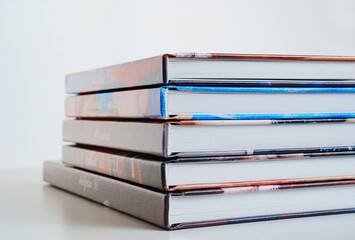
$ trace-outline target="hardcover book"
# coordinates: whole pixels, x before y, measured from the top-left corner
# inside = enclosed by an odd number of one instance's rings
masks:
[[[355,118],[347,119],[320,119],[276,120],[217,120],[154,122],[91,120],[65,120],[63,127],[63,139],[70,142],[105,147],[166,157],[178,157],[237,155],[243,155],[277,153],[312,152],[324,151],[328,149],[352,149],[355,144],[355,135],[350,133],[355,132]]]
[[[65,105],[65,113],[67,117],[86,118],[96,118],[100,117],[111,118],[135,118],[158,119],[180,119],[184,120],[207,119],[278,119],[301,118],[348,118],[355,117],[355,88],[307,88],[243,87],[209,87],[187,86],[164,86],[159,88],[142,89],[80,95],[67,97]]]
[[[271,86],[275,85],[290,86],[304,85],[311,86],[346,86],[355,85],[355,58],[342,56],[316,56],[260,55],[201,53],[179,53],[175,54],[166,54],[154,57],[121,64],[67,75],[66,78],[66,93],[81,93],[126,88],[146,86],[153,86],[169,84],[182,85],[232,85],[255,86]]]
[[[66,164],[83,169],[143,185],[166,191],[216,188],[217,187],[236,187],[262,185],[284,184],[342,180],[355,180],[355,151],[311,153],[277,154],[261,155],[210,157],[165,159],[141,154],[87,146],[63,146],[63,154],[62,161]]]
[[[216,225],[266,220],[281,219],[296,217],[303,217],[355,212],[355,180],[347,181],[324,182],[297,184],[281,184],[228,188],[219,188],[204,190],[171,192],[173,193],[157,191],[89,172],[65,166],[58,162],[45,162],[43,175],[45,181],[57,187],[126,213],[169,230]]]

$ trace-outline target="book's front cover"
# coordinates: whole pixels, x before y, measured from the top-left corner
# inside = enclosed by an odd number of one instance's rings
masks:
[[[162,102],[164,88],[151,88],[149,89],[144,89],[114,92],[98,93],[67,97],[65,103],[65,114],[67,117],[88,118],[121,118],[152,119],[161,119],[165,118],[162,106],[163,100]]]
[[[43,167],[43,180],[57,187],[94,201],[95,201],[103,205],[134,216],[162,227],[166,227],[166,212],[167,194],[160,191],[155,191],[132,184],[89,172],[66,166],[60,162],[56,161],[45,161]]]
[[[157,56],[155,57],[149,58],[111,66],[96,69],[77,73],[69,74],[66,77],[66,93],[81,93],[121,88],[128,88],[145,85],[163,84],[163,56]]]
[[[63,121],[63,140],[76,143],[124,150],[128,151],[145,153],[160,156],[164,156],[165,146],[164,138],[165,134],[165,123],[149,122],[138,122],[119,120],[114,121],[96,120],[67,120],[69,119]]]
[[[63,146],[63,155],[62,159],[64,163],[76,167],[95,172],[116,178],[136,183],[142,185],[153,187],[158,189],[165,190],[164,172],[162,168],[163,163],[160,158],[154,157],[147,155],[131,152],[126,152],[117,150],[86,146]]]

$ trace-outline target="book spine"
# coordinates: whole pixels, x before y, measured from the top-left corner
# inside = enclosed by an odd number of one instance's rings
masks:
[[[165,93],[159,88],[152,88],[150,89],[145,89],[125,91],[92,94],[67,97],[65,103],[65,115],[68,117],[97,117],[120,118],[137,118],[160,119],[166,118],[165,107],[161,101],[162,98],[161,93]]]
[[[163,134],[164,130],[164,123],[131,122],[117,121],[103,121],[81,120],[64,120],[63,125],[63,140],[66,141],[89,145],[119,149],[127,151],[138,152],[160,156],[164,156]]]
[[[43,176],[43,180],[55,186],[102,204],[106,206],[126,213],[152,223],[162,227],[167,228],[166,212],[167,210],[166,205],[168,200],[168,195],[143,188],[113,179],[88,172],[65,166],[58,162],[50,162],[48,161],[44,163]]]
[[[66,75],[66,93],[80,93],[100,91],[111,89],[129,88],[141,86],[148,86],[160,84],[160,85],[164,83],[163,70],[163,57],[162,55],[154,57],[125,63],[82,72]]]
[[[130,153],[122,154],[122,151],[119,155],[117,154],[72,146],[63,146],[63,162],[70,165],[87,170],[107,175],[113,177],[148,186],[163,190],[165,190],[162,177],[162,162],[158,161],[142,159],[139,154]]]

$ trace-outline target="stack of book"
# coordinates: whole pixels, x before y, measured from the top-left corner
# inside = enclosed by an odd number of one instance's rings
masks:
[[[63,139],[76,145],[64,145],[62,162],[44,162],[44,180],[53,185],[168,229],[174,229],[296,217],[355,212],[355,58],[347,57],[214,54],[171,54],[151,58],[69,75],[66,79],[66,92],[75,95],[66,97],[65,112],[68,119],[64,121]]]

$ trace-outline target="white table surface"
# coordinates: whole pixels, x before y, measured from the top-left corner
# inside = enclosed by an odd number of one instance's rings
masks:
[[[19,170],[0,170],[0,239],[48,239],[52,240],[59,239],[101,239],[193,239],[323,239],[355,239],[355,214],[350,214],[305,218],[260,222],[201,228],[172,231],[167,231],[155,226],[130,216],[113,210],[96,203],[53,187],[43,182],[41,169],[23,169]]]

